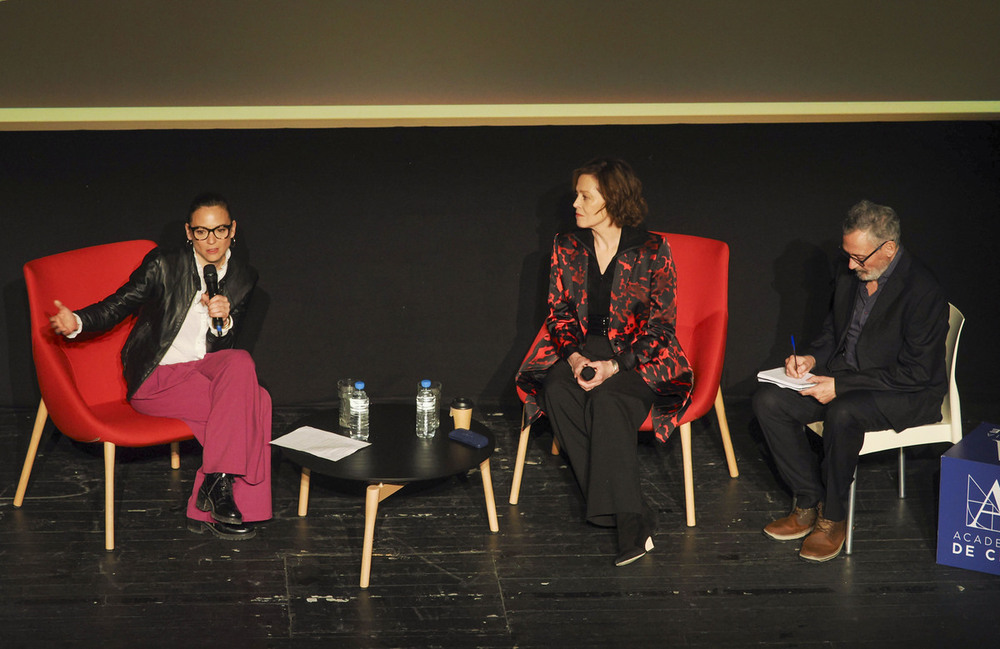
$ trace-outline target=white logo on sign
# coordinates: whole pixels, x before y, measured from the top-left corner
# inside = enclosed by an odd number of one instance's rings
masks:
[[[987,437],[995,441],[997,445],[998,449],[998,460],[1000,460],[1000,429],[996,428],[992,428],[991,430],[987,432]]]
[[[987,491],[982,489],[970,474],[968,478],[966,524],[969,527],[996,532],[1000,532],[1000,480],[995,480],[991,488]]]

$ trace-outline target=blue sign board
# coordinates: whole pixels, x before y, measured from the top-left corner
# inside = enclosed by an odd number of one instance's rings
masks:
[[[938,532],[937,563],[1000,575],[1000,426],[983,422],[942,456]]]

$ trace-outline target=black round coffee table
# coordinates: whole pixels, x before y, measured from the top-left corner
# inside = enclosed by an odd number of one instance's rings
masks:
[[[366,589],[369,584],[375,520],[379,503],[409,483],[445,478],[466,472],[478,466],[481,472],[490,531],[499,531],[489,463],[494,447],[493,434],[474,418],[470,428],[488,438],[488,445],[479,450],[449,439],[447,434],[454,427],[446,409],[440,415],[441,426],[433,438],[420,440],[415,433],[415,408],[409,404],[373,404],[370,411],[370,445],[338,461],[332,461],[301,451],[285,448],[280,449],[288,458],[302,467],[298,512],[299,516],[306,516],[308,509],[309,481],[311,471],[339,479],[369,483],[366,493],[365,527],[360,586]],[[314,413],[296,422],[292,429],[307,426],[340,434],[338,409],[330,409]]]

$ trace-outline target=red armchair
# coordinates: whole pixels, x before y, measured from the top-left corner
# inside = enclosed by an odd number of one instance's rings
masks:
[[[739,476],[721,392],[720,381],[724,359],[728,321],[728,245],[722,241],[687,235],[664,233],[670,245],[677,272],[677,336],[693,368],[695,378],[692,402],[685,414],[679,428],[682,450],[687,526],[695,526],[695,514],[691,441],[691,422],[704,416],[714,406],[717,415],[730,476],[734,478]],[[517,505],[531,426],[525,426],[520,435],[509,502]],[[648,415],[640,430],[652,431],[652,419]],[[552,453],[558,453],[558,447],[553,440]],[[525,395],[519,390],[522,402]]]
[[[32,349],[41,395],[37,416],[13,504],[21,507],[47,416],[64,435],[81,442],[103,442],[106,474],[105,510],[105,544],[107,550],[114,550],[114,462],[116,446],[139,447],[171,443],[171,465],[175,469],[179,468],[178,442],[193,437],[189,427],[180,420],[146,416],[134,411],[127,401],[120,352],[135,319],[130,317],[108,332],[69,341],[52,333],[48,317],[56,311],[52,301],[59,299],[71,308],[80,308],[105,297],[121,286],[155,244],[150,241],[127,241],[75,250],[30,261],[24,267],[29,306]]]

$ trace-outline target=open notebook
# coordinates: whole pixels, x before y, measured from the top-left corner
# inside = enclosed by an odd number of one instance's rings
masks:
[[[808,373],[802,378],[796,378],[786,375],[784,366],[768,370],[759,372],[758,371],[757,378],[759,382],[772,383],[782,387],[801,391],[815,385],[810,379],[815,375]]]

